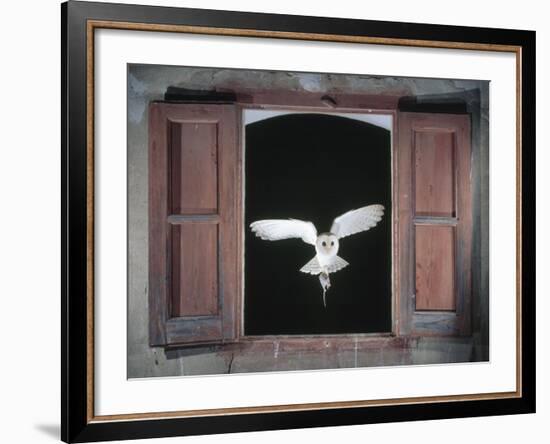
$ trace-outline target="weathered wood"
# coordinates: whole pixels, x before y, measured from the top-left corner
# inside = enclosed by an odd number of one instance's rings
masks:
[[[411,127],[411,122],[409,114],[397,113],[397,137],[395,141],[397,148],[394,152],[394,161],[397,165],[397,171],[394,172],[396,180],[393,185],[397,188],[398,198],[397,202],[398,224],[398,239],[395,246],[398,251],[398,281],[399,291],[396,296],[399,302],[398,334],[407,335],[411,333],[412,327],[412,314],[414,310],[414,275],[412,267],[414,250],[412,244],[413,228],[412,221],[414,200],[412,193],[412,169],[413,165],[411,151],[413,133]]]
[[[455,179],[456,171],[454,159],[454,133],[432,130],[414,131],[414,149],[415,163],[413,172],[415,177],[415,211],[417,215],[452,217],[455,212]]]
[[[167,246],[168,233],[167,226],[164,219],[168,212],[167,205],[168,186],[166,179],[168,160],[166,118],[165,108],[157,104],[152,104],[149,108],[149,174],[148,191],[149,209],[148,213],[149,233],[148,241],[149,247],[149,272],[148,276],[149,304],[149,344],[154,345],[161,345],[166,343],[165,323],[169,316],[169,297],[167,285],[168,279]]]
[[[400,221],[399,203],[401,198],[400,193],[399,168],[400,168],[399,153],[399,136],[398,113],[394,112],[392,115],[392,144],[391,148],[392,154],[392,176],[391,180],[392,190],[392,264],[392,274],[391,278],[392,284],[392,335],[399,335],[402,330],[402,326],[400,322],[401,316],[401,300],[399,296],[401,293],[401,275],[400,256],[401,252],[399,247],[401,237],[399,219]]]
[[[170,214],[167,219],[168,223],[173,224],[181,224],[191,222],[196,224],[201,223],[209,224],[214,223],[220,223],[220,216],[217,214],[198,215],[194,214],[187,215],[177,214],[178,215]]]
[[[472,232],[472,207],[470,120],[468,115],[410,113],[399,113],[398,149],[399,175],[399,202],[400,296],[400,334],[424,335],[429,334],[452,335],[470,335],[471,314]],[[432,271],[422,270],[419,281],[416,277],[417,265],[424,267],[428,264],[432,267]],[[456,310],[445,316],[440,312],[422,311],[435,309]],[[413,281],[422,285],[419,293],[412,285]],[[441,174],[438,170],[440,163],[447,174]],[[452,156],[446,154],[439,160],[439,154],[452,152]],[[454,230],[454,242],[448,237]],[[419,173],[429,177],[418,178]],[[432,278],[431,273],[441,274]],[[451,275],[455,279],[451,286]],[[419,158],[419,153],[426,158]],[[415,238],[420,232],[420,239]]]
[[[237,309],[240,296],[240,279],[243,268],[242,244],[237,242],[241,226],[242,206],[242,193],[239,187],[239,172],[242,168],[241,145],[238,135],[238,130],[240,126],[240,110],[234,106],[218,107],[219,121],[224,123],[218,125],[219,179],[219,213],[220,217],[219,258],[220,277],[219,282],[220,303],[222,312],[223,338],[224,342],[238,340],[238,320]]]
[[[171,345],[179,343],[218,343],[234,340],[236,336],[236,305],[241,263],[240,246],[236,244],[238,217],[241,197],[235,180],[239,167],[240,151],[237,141],[237,110],[235,105],[217,105],[152,103],[150,107],[149,190],[149,215],[150,345]]]
[[[456,310],[455,293],[455,239],[453,227],[420,225],[415,228],[415,277],[416,287],[415,296],[415,310],[447,310],[452,311]]]
[[[399,99],[405,91],[395,91],[395,94],[374,95],[370,94],[354,94],[334,92],[310,92],[300,91],[278,90],[261,91],[253,89],[247,90],[240,87],[237,96],[237,100],[240,104],[246,105],[275,108],[290,109],[294,108],[301,109],[311,108],[325,111],[329,109],[339,112],[358,112],[362,113],[375,111],[378,113],[385,110],[390,112],[394,112],[398,106]]]
[[[220,316],[212,317],[206,317],[193,317],[189,318],[185,317],[173,318],[166,322],[166,329],[167,345],[180,344],[212,344],[221,343],[223,339],[222,324],[222,320]]]
[[[218,142],[217,138],[218,130],[216,122],[189,119],[185,121],[178,121],[170,120],[169,127],[170,139],[169,143],[170,151],[169,174],[171,179],[170,196],[172,214],[203,214],[216,213],[218,205],[217,199],[218,193]]]
[[[171,279],[172,289],[172,317],[205,315],[205,316],[218,314],[218,224],[184,224],[172,226],[171,266],[172,270]]]
[[[456,263],[456,275],[461,277],[457,281],[457,295],[461,295],[457,299],[457,313],[463,314],[457,319],[458,328],[462,335],[469,335],[471,331],[472,313],[472,289],[473,215],[472,203],[473,199],[472,169],[471,160],[471,125],[469,116],[463,116],[462,121],[456,127],[455,137],[458,149],[456,153],[457,169],[457,187],[460,191],[457,195],[457,220],[458,218],[456,245],[457,252]]]
[[[459,335],[461,331],[456,313],[452,312],[419,312],[415,314],[413,322],[413,329],[415,335],[424,336],[452,336]]]
[[[456,226],[458,222],[457,218],[451,217],[441,217],[419,216],[415,216],[414,219],[414,223],[416,226],[423,225],[429,225]]]
[[[298,352],[320,352],[330,350],[334,352],[347,350],[351,351],[358,350],[379,350],[383,348],[405,348],[409,346],[409,338],[403,337],[397,337],[389,335],[371,334],[365,335],[348,335],[320,336],[316,335],[300,336],[250,336],[242,338],[239,342],[239,350],[262,353],[273,351],[273,353]]]

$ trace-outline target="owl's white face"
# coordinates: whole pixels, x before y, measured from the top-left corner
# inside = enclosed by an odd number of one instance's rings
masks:
[[[316,244],[316,249],[317,253],[328,256],[332,256],[337,254],[339,246],[338,238],[334,235],[330,233],[322,233],[317,237]]]

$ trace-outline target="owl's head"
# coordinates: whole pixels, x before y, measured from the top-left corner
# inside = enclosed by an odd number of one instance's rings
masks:
[[[316,251],[326,254],[336,254],[338,250],[339,246],[338,238],[334,234],[330,233],[322,233],[317,237],[316,244]]]

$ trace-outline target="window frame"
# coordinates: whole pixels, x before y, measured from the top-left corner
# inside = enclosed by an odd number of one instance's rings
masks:
[[[306,351],[334,349],[367,349],[381,347],[408,348],[419,337],[427,336],[409,328],[413,321],[414,313],[407,309],[407,287],[402,279],[410,279],[414,288],[414,276],[407,278],[403,267],[410,267],[409,263],[403,260],[403,246],[400,242],[402,236],[398,214],[400,209],[400,189],[403,185],[399,182],[400,118],[399,101],[403,96],[395,96],[351,94],[332,94],[309,92],[240,90],[235,92],[235,102],[237,129],[237,172],[236,177],[239,199],[236,214],[237,237],[236,241],[237,275],[234,320],[235,337],[233,341],[166,344],[156,344],[169,348],[182,348],[192,346],[219,345],[227,349],[244,350],[287,350]],[[245,128],[243,114],[244,110],[265,110],[353,114],[382,114],[392,116],[391,147],[391,165],[392,231],[391,240],[392,258],[391,331],[378,333],[295,335],[246,335],[244,329],[244,276],[245,272],[244,255],[244,237],[245,233],[244,218],[246,209],[244,205],[244,183],[246,172],[244,158]],[[457,337],[461,335],[436,332],[433,336]],[[194,103],[200,105],[200,102],[182,102],[177,103]],[[409,242],[414,238],[409,234]],[[473,292],[470,286],[470,299]],[[474,231],[471,223],[470,231]],[[471,113],[464,113],[470,117]]]
[[[244,329],[244,286],[239,286],[240,290],[237,318],[240,320],[237,328],[239,341],[254,342],[284,345],[291,348],[314,350],[333,346],[338,347],[359,343],[364,345],[369,342],[387,345],[399,342],[392,340],[398,336],[398,308],[397,280],[399,271],[395,262],[398,228],[395,215],[396,207],[397,189],[395,182],[397,171],[395,162],[397,146],[395,134],[397,129],[397,109],[398,97],[393,95],[391,99],[367,95],[328,95],[320,93],[291,93],[296,95],[291,99],[284,93],[261,93],[254,103],[237,103],[240,137],[238,146],[240,159],[244,159],[245,145],[245,127],[243,115],[244,110],[254,110],[332,114],[359,114],[388,115],[392,117],[392,128],[390,137],[391,163],[391,194],[392,198],[391,227],[392,273],[391,286],[391,330],[387,332],[327,334],[269,335],[246,335]],[[242,162],[239,169],[239,187],[241,191],[242,206],[239,216],[238,227],[240,227],[239,256],[242,282],[244,280],[245,268],[244,258],[245,214],[244,197],[245,191],[243,178],[246,174],[246,165]],[[293,105],[286,105],[288,100]]]

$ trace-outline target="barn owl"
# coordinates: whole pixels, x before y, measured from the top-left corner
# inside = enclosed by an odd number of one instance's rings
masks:
[[[326,308],[326,291],[331,287],[329,275],[346,267],[349,263],[337,255],[339,247],[339,240],[347,236],[367,230],[377,225],[381,220],[384,213],[384,207],[380,205],[370,205],[349,211],[334,219],[330,232],[317,234],[317,230],[312,222],[293,219],[273,219],[256,221],[250,224],[251,229],[260,239],[272,241],[293,238],[301,238],[305,243],[315,246],[316,255],[299,270],[302,272],[318,276],[323,290],[323,303]]]

